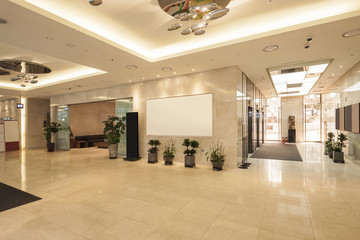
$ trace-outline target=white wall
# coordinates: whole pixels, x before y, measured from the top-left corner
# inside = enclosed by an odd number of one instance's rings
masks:
[[[237,131],[238,127],[237,118],[236,86],[237,80],[242,73],[237,66],[215,70],[168,78],[112,87],[57,96],[51,98],[51,104],[62,105],[97,101],[102,96],[106,96],[115,99],[133,97],[133,105],[134,111],[139,112],[139,145],[141,157],[147,158],[147,141],[151,138],[146,135],[146,99],[180,96],[198,94],[212,93],[214,101],[213,109],[214,113],[214,128],[213,137],[190,138],[200,141],[200,148],[196,157],[196,163],[209,164],[211,163],[206,163],[204,154],[207,150],[209,144],[213,141],[218,139],[224,143],[226,151],[226,159],[225,166],[230,167],[235,167],[237,162]],[[184,137],[157,137],[162,143],[172,138],[176,141],[177,152],[175,161],[183,162],[183,153],[184,147],[181,145]],[[160,154],[162,154],[163,146],[161,146]]]
[[[281,120],[282,126],[281,137],[288,137],[288,117],[291,116],[295,116],[296,141],[297,142],[303,142],[303,97],[301,96],[297,96],[295,97],[289,97],[281,98]]]

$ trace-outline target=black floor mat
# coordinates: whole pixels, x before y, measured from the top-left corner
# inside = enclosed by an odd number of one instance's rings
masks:
[[[298,150],[295,144],[272,143],[264,143],[253,155],[252,153],[251,158],[272,159],[282,160],[297,161],[302,161],[302,159]]]
[[[41,198],[12,187],[8,185],[1,183],[0,184],[0,212],[13,208],[32,202],[36,201],[41,199]]]

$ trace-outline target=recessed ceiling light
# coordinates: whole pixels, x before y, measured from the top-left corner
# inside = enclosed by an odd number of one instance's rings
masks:
[[[334,76],[336,74],[331,74],[331,76]]]
[[[132,70],[139,68],[135,65],[128,65],[124,68],[131,70]]]
[[[0,24],[7,24],[7,21],[4,19],[0,18]]]
[[[170,71],[174,70],[170,67],[164,67],[160,69],[163,71]]]
[[[129,80],[129,82],[132,82],[132,80]]]
[[[192,69],[193,73],[195,70],[196,69]]]
[[[341,68],[344,66],[339,66]]]
[[[278,45],[271,45],[266,47],[262,50],[265,52],[271,52],[276,50],[280,48],[279,47]]]
[[[174,75],[176,75],[176,72],[174,72]]]
[[[145,80],[145,77],[142,77],[142,80]]]
[[[356,29],[354,30],[353,30],[346,32],[343,34],[342,33],[342,37],[346,38],[353,37],[359,35],[360,35],[360,29]]]
[[[47,36],[46,39],[48,40],[52,40],[55,39],[51,36]]]
[[[157,77],[160,77],[160,75],[157,75]]]

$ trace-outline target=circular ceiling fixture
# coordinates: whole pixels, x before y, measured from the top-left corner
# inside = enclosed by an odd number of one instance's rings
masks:
[[[348,38],[353,37],[359,35],[360,35],[360,29],[356,29],[346,32],[343,34],[342,35],[343,38]]]
[[[271,45],[266,47],[262,50],[265,52],[271,52],[276,50],[280,48],[279,47],[278,45]]]
[[[98,6],[102,4],[104,2],[101,0],[89,0],[89,3],[94,6]]]
[[[163,71],[170,71],[174,70],[170,67],[164,67],[160,69]]]
[[[0,18],[0,24],[7,24],[7,21],[4,19]]]
[[[48,68],[42,65],[35,63],[26,61],[18,60],[1,60],[0,63],[0,68],[19,73],[14,77],[10,77],[10,81],[15,82],[21,80],[24,82],[19,86],[24,87],[26,87],[28,83],[29,84],[34,84],[38,83],[38,79],[37,81],[38,76],[33,74],[46,74],[51,72],[52,71]],[[0,72],[5,70],[0,69]],[[5,74],[8,75],[10,74]]]
[[[138,68],[136,65],[128,65],[126,66],[125,67],[125,68],[130,70],[134,70]]]
[[[181,35],[188,35],[192,33],[196,35],[201,35],[205,33],[205,30],[208,25],[209,21],[217,19],[226,15],[230,11],[226,7],[230,2],[232,0],[158,0],[160,7],[168,14],[177,19],[181,21],[189,22],[189,26],[188,26],[181,31]],[[168,27],[168,31],[173,31],[183,27],[179,22]]]

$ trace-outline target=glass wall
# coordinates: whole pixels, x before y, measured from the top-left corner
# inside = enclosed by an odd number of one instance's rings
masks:
[[[328,132],[333,132],[335,135],[337,131],[335,128],[335,109],[340,107],[340,93],[329,93],[327,94],[323,94],[322,97],[322,114],[323,122],[322,126],[323,132],[322,137],[322,141],[326,141]]]
[[[70,150],[70,124],[69,107],[67,106],[58,106],[56,110],[57,112],[57,121],[55,121],[61,125],[61,131],[59,131],[56,135],[56,149],[61,150]]]
[[[310,95],[304,96],[304,118],[305,122],[304,126],[305,132],[304,130],[305,136],[305,141],[321,141],[322,139],[321,132],[321,94],[312,94]]]
[[[133,110],[133,100],[132,98],[128,98],[126,99],[119,99],[115,101],[115,112],[116,116],[121,117],[126,116],[127,111],[128,112],[132,112]],[[118,154],[124,156],[126,156],[126,134],[122,134],[120,138],[120,142],[118,146]]]
[[[277,97],[272,97],[274,98],[270,98],[266,99],[266,102],[267,106],[265,110],[265,139],[269,141],[280,141],[281,139],[281,99]]]

